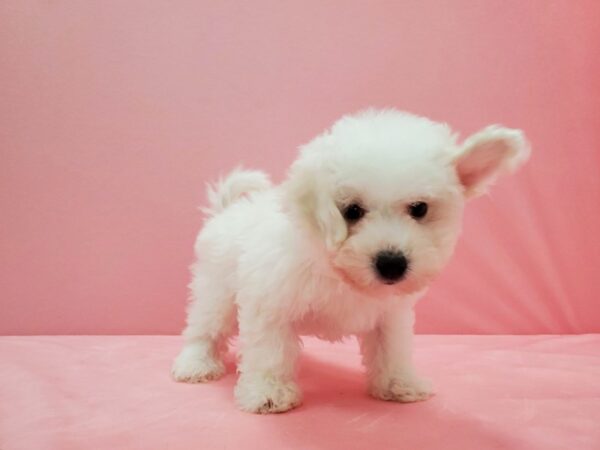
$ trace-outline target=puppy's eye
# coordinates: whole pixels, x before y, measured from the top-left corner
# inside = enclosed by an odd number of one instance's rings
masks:
[[[343,211],[343,216],[346,221],[350,223],[356,223],[364,216],[366,212],[364,208],[362,208],[359,204],[354,203],[347,206]]]
[[[421,219],[425,217],[428,211],[428,204],[424,202],[414,202],[408,206],[408,212],[410,216],[417,220]]]

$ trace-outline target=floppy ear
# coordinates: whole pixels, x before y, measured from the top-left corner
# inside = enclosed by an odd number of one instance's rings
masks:
[[[331,183],[331,175],[325,167],[323,159],[322,149],[312,147],[316,141],[303,148],[299,159],[292,165],[287,180],[284,184],[285,201],[289,210],[307,224],[312,229],[323,237],[327,248],[331,250],[336,248],[347,236],[347,230],[345,222],[333,199],[333,187]]]
[[[465,197],[470,198],[483,194],[499,175],[511,172],[515,170],[529,158],[530,149],[523,133],[519,130],[505,128],[497,125],[491,125],[466,139],[453,161],[460,181],[464,188]]]

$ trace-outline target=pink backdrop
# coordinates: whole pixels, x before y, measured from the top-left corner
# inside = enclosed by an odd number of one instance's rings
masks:
[[[528,167],[511,180],[503,180],[489,197],[474,201],[467,213],[464,236],[452,264],[420,307],[419,332],[468,333],[563,333],[600,331],[600,110],[600,3],[596,1],[335,1],[104,1],[88,2],[9,0],[0,3],[0,332],[4,334],[57,333],[177,333],[182,325],[193,239],[202,219],[196,208],[203,199],[203,184],[239,162],[269,170],[278,181],[294,157],[297,145],[305,142],[342,114],[368,106],[395,106],[449,122],[465,134],[495,121],[525,129],[535,149]]]

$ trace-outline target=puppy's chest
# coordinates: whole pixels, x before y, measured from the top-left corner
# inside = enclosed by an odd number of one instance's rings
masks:
[[[382,315],[384,306],[382,301],[364,298],[349,297],[345,298],[336,298],[324,299],[314,302],[306,313],[293,324],[300,335],[313,335],[323,339],[334,341],[339,340],[346,336],[364,333],[374,328]]]

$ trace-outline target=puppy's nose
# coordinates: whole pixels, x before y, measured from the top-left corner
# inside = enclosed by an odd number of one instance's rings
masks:
[[[386,250],[378,253],[375,257],[374,264],[379,277],[387,284],[392,284],[400,280],[404,275],[408,267],[408,261],[402,252]]]

